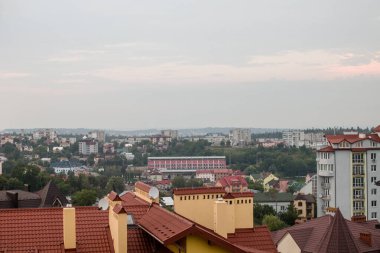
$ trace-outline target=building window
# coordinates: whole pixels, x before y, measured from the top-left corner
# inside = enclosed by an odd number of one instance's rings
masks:
[[[376,177],[371,177],[371,183],[377,182],[376,181]]]
[[[353,178],[353,186],[356,187],[362,187],[364,186],[364,182],[362,177],[357,177]]]
[[[377,145],[377,143],[373,141],[371,141],[371,147],[376,147]]]
[[[210,199],[210,195],[207,195],[207,199]]]
[[[374,172],[376,171],[376,165],[371,165],[371,171]]]
[[[371,212],[371,218],[375,219],[376,217],[377,219],[377,212]]]
[[[371,201],[371,205],[372,207],[376,207],[377,205],[377,201],[375,200],[373,201]]]
[[[353,168],[353,175],[364,175],[364,170],[363,165],[354,165]]]
[[[285,209],[285,206],[281,206],[280,209],[282,211],[286,210]]]
[[[203,195],[203,199],[205,199],[205,195]]]
[[[199,199],[199,195],[197,195],[197,201]]]
[[[298,202],[298,206],[301,207],[302,207],[302,202]]]
[[[180,197],[180,200],[182,200],[182,197]]]
[[[363,163],[364,161],[364,154],[362,153],[353,153],[352,156],[352,162],[355,163]]]
[[[376,160],[376,153],[371,153],[371,160]]]
[[[251,203],[251,199],[249,199],[249,203]]]
[[[371,189],[371,193],[372,195],[376,195],[377,193],[377,189]]]
[[[184,200],[186,200],[186,196],[185,195]]]
[[[193,200],[195,200],[195,196],[193,194]]]
[[[237,204],[239,204],[239,200],[237,200]]]

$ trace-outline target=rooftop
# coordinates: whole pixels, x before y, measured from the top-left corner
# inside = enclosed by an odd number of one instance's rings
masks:
[[[227,157],[223,156],[196,156],[188,157],[185,156],[181,157],[148,157],[148,160],[181,160],[186,159],[184,160],[193,159],[224,159]]]
[[[197,188],[176,188],[173,190],[173,194],[176,195],[183,195],[200,194],[207,194],[220,193],[224,194],[225,192],[225,190],[221,187],[199,187]]]

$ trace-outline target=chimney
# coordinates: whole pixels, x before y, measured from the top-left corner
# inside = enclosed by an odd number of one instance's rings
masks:
[[[63,227],[64,245],[64,249],[75,249],[76,247],[76,221],[75,208],[69,207],[71,208],[63,208]]]
[[[120,198],[115,192],[111,192],[108,196],[109,200],[109,225],[111,233],[111,236],[113,240],[114,249],[115,253],[123,253],[127,252],[127,214],[123,207],[122,208],[121,202],[122,202]]]
[[[364,215],[356,215],[351,217],[351,221],[354,222],[359,223],[366,222],[366,216]]]
[[[18,208],[18,192],[12,191],[7,191],[6,193],[9,197],[11,200],[13,208]]]
[[[360,240],[369,246],[372,247],[372,237],[371,233],[367,232],[363,232],[365,233],[360,233]]]

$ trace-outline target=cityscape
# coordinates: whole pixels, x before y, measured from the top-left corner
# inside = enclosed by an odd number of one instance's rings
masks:
[[[136,253],[289,253],[380,252],[380,101],[378,97],[380,90],[380,3],[372,1],[230,1],[120,1],[82,0],[61,2],[42,0],[26,2],[19,0],[0,1],[0,157],[0,253],[48,253],[63,252]]]

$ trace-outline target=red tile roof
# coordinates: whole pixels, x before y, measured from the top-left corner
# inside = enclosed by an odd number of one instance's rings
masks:
[[[63,208],[41,208],[39,209],[5,209],[0,211],[0,251],[4,250],[8,253],[31,252],[31,250],[37,250],[42,253],[49,252],[62,252],[63,236]],[[112,240],[110,240],[110,232],[108,226],[108,211],[100,211],[95,207],[80,207],[76,209],[77,233],[77,252],[113,252]]]
[[[128,227],[127,238],[127,251],[133,253],[150,253],[154,252],[155,246],[155,240],[140,228],[136,226],[130,226]]]
[[[378,125],[378,126],[374,128],[374,132],[379,133],[380,131],[380,125]]]
[[[135,188],[139,189],[145,192],[149,192],[149,191],[151,188],[151,186],[140,181],[139,181],[135,183]]]
[[[236,229],[235,233],[228,234],[228,241],[236,245],[262,250],[268,252],[277,252],[276,248],[271,237],[271,234],[266,226],[257,226],[253,228]]]
[[[319,152],[334,152],[335,150],[333,147],[329,146],[322,148],[317,151]]]
[[[173,194],[176,195],[184,195],[201,194],[206,194],[221,193],[225,193],[225,192],[224,188],[220,187],[200,187],[198,188],[177,188],[173,190]]]
[[[361,138],[360,139],[359,134],[346,135],[343,134],[339,135],[326,135],[326,138],[329,143],[334,144],[338,144],[344,141],[346,141],[352,144],[353,143],[364,140],[368,139],[371,140],[378,142],[380,142],[380,137],[376,134],[369,134],[365,135],[365,138]]]
[[[248,186],[248,184],[244,177],[238,176],[228,176],[220,179],[218,181],[223,187],[239,185],[242,185],[243,187]]]
[[[236,198],[251,197],[253,198],[254,197],[254,193],[252,192],[231,192],[233,193],[228,193],[223,196],[224,199],[232,199]]]

